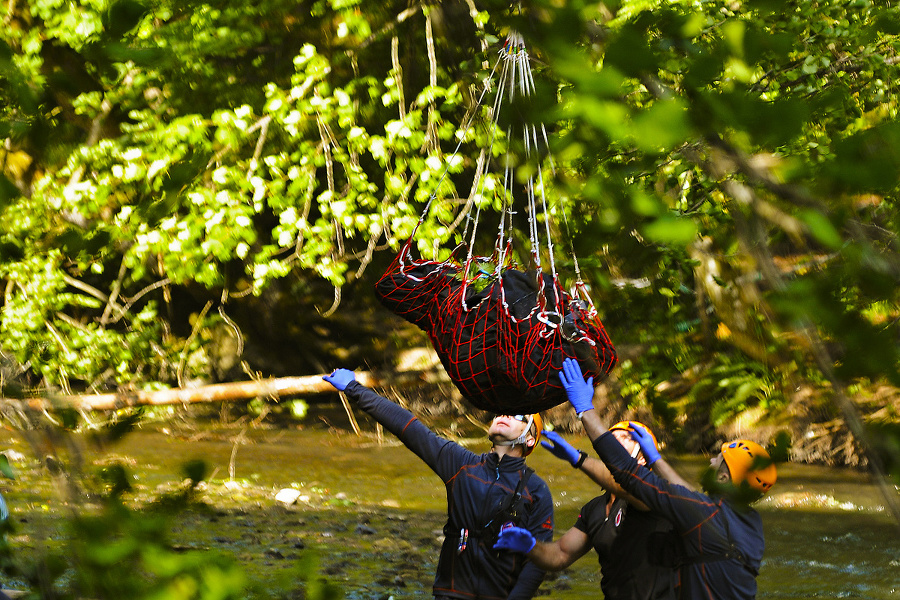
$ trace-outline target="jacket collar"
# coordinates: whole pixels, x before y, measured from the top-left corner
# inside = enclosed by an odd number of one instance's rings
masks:
[[[492,451],[487,454],[486,459],[487,464],[488,464],[495,469],[498,465],[501,471],[517,471],[522,469],[525,465],[525,458],[507,455],[501,456]]]

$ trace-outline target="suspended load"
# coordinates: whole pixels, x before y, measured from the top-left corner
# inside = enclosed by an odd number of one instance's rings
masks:
[[[496,413],[536,413],[568,401],[557,375],[565,358],[577,359],[585,376],[593,376],[595,383],[605,378],[617,362],[616,351],[601,322],[573,256],[577,280],[570,295],[562,288],[556,271],[548,219],[544,218],[551,271],[545,274],[541,265],[538,214],[539,207],[546,215],[542,163],[525,184],[533,267],[526,270],[515,264],[506,227],[512,228],[512,174],[507,160],[503,179],[506,183],[503,213],[492,256],[472,256],[480,206],[473,221],[471,241],[457,246],[446,260],[436,261],[412,256],[413,240],[437,193],[431,197],[414,231],[376,285],[376,295],[385,307],[422,329],[428,335],[448,375],[465,398],[476,407]],[[534,87],[527,55],[520,35],[510,34],[499,54],[501,71],[492,117],[495,125],[503,97],[533,93]],[[546,130],[541,126],[522,124],[524,147],[533,151],[546,144]],[[493,264],[493,269],[487,272],[483,266]],[[472,193],[481,187],[476,180]]]

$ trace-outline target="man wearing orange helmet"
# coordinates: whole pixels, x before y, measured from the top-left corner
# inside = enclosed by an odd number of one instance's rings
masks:
[[[764,549],[763,529],[760,514],[749,505],[770,489],[777,479],[776,469],[765,449],[753,441],[739,440],[724,444],[720,453],[711,460],[711,467],[703,481],[706,494],[666,480],[633,458],[600,421],[592,402],[594,392],[592,378],[585,381],[577,362],[566,360],[559,375],[569,399],[601,460],[605,463],[616,482],[627,492],[672,523],[677,535],[659,538],[651,548],[654,562],[670,564],[678,568],[680,575],[678,597],[691,600],[752,599],[756,597],[757,587],[756,581]],[[647,433],[636,428],[632,435],[646,454],[652,453],[653,441]],[[657,461],[648,459],[648,467]]]
[[[541,442],[552,454],[584,472],[604,489],[605,493],[592,499],[582,508],[574,526],[553,543],[537,542],[527,530],[512,528],[502,531],[495,547],[501,547],[525,553],[535,564],[548,571],[559,571],[568,567],[593,547],[597,554],[601,570],[601,590],[606,600],[675,600],[676,571],[672,567],[652,564],[646,550],[652,536],[672,531],[671,524],[620,487],[602,462],[571,446],[557,432],[545,431],[546,440]],[[639,422],[622,421],[608,428],[629,454],[642,466],[659,456],[652,432]],[[632,437],[632,432],[639,428],[652,439],[653,449],[644,451]]]
[[[445,483],[448,506],[448,515],[433,588],[435,599],[501,600],[526,600],[533,597],[544,577],[544,572],[520,554],[492,548],[501,528],[515,526],[527,529],[537,539],[547,541],[553,538],[553,501],[546,483],[525,464],[525,459],[539,441],[542,425],[540,415],[496,415],[491,422],[487,433],[492,445],[491,452],[477,454],[457,443],[436,435],[410,412],[357,382],[353,372],[346,369],[338,369],[323,378],[357,403],[359,407],[380,423],[426,463]]]

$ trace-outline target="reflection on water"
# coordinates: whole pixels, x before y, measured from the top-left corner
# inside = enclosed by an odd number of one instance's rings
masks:
[[[372,434],[361,436],[310,425],[300,430],[251,431],[236,445],[236,431],[217,435],[174,436],[151,432],[136,432],[113,450],[116,456],[128,462],[141,484],[150,488],[171,479],[184,461],[201,458],[213,469],[211,480],[227,480],[233,470],[234,479],[250,481],[272,499],[280,488],[295,487],[309,493],[344,499],[353,506],[397,510],[411,521],[418,518],[439,530],[446,501],[440,480],[416,457],[387,434],[382,443]],[[766,528],[767,549],[759,581],[759,598],[839,598],[900,599],[900,527],[885,513],[879,492],[864,473],[799,465],[783,465],[773,494],[758,505]],[[537,450],[528,461],[548,483],[556,500],[556,527],[558,536],[574,524],[579,508],[599,492],[592,482],[543,450]],[[553,599],[600,598],[598,567],[594,553],[589,553],[566,572],[554,577]],[[433,562],[406,566],[423,571],[395,597],[429,597]],[[686,478],[693,479],[708,462],[704,457],[669,457]],[[370,583],[351,579],[340,582],[349,598],[366,598]],[[12,448],[27,452],[15,438],[0,439],[0,451]],[[19,501],[34,493],[9,486],[2,490]],[[487,440],[476,438],[464,442],[475,451],[487,450]],[[326,538],[321,545],[323,553],[342,554],[339,546],[330,547]],[[568,435],[579,448],[590,451],[586,438]]]

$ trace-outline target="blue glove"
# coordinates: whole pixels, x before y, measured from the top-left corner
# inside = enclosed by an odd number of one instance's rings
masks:
[[[547,449],[555,456],[570,463],[573,466],[577,464],[581,458],[581,454],[578,450],[568,443],[556,432],[544,430],[542,436],[541,443],[542,446]]]
[[[347,369],[340,368],[335,370],[329,375],[323,376],[323,379],[328,382],[340,391],[344,391],[349,384],[355,380],[355,376],[354,372]]]
[[[568,358],[564,360],[559,376],[565,391],[570,402],[577,413],[581,413],[593,409],[592,399],[594,394],[593,381],[593,377],[588,378],[585,382],[579,364],[575,359]]]
[[[646,460],[648,466],[653,464],[661,458],[660,454],[653,439],[644,427],[634,422],[630,422],[630,425],[633,430],[630,435],[638,444]]]
[[[532,550],[536,543],[535,537],[526,529],[514,526],[503,528],[500,533],[497,541],[492,548],[496,549],[504,549],[525,554]]]

